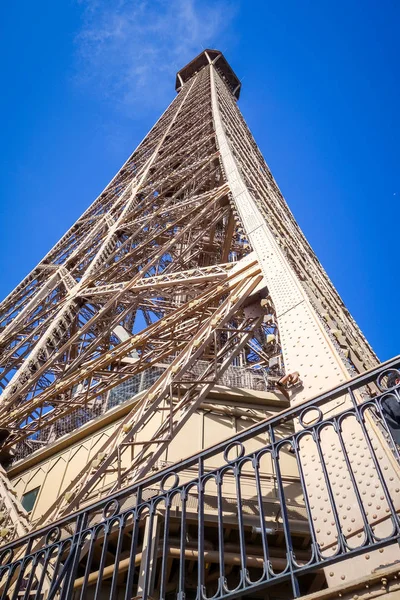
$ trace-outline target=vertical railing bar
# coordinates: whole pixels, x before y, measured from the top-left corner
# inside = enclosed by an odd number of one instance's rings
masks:
[[[94,598],[97,599],[101,590],[103,579],[103,574],[108,548],[108,543],[110,522],[106,521],[104,525],[103,544],[100,561],[97,571],[97,577],[95,590],[94,594]],[[101,528],[99,526],[99,532],[101,532]]]
[[[136,505],[133,513],[134,517],[133,526],[132,538],[130,552],[130,560],[128,570],[126,585],[125,596],[124,595],[125,600],[131,600],[132,596],[133,583],[135,571],[135,561],[138,539],[139,528],[140,512],[139,512],[142,499],[142,486],[139,486],[137,494]]]
[[[32,565],[31,570],[26,586],[23,597],[24,599],[28,599],[30,595],[30,591],[36,571],[37,566],[39,562],[41,552],[37,552],[32,561]],[[21,596],[19,596],[19,600],[21,600]]]
[[[269,545],[266,531],[265,522],[265,516],[263,503],[262,498],[262,493],[261,486],[260,475],[259,471],[260,463],[259,455],[255,455],[252,462],[255,473],[257,496],[258,503],[259,507],[259,514],[261,531],[261,535],[264,559],[265,563],[266,576],[267,580],[271,578],[271,566],[269,550]],[[268,456],[271,454],[267,452],[266,455]]]
[[[300,435],[295,435],[293,438],[293,443],[292,447],[294,451],[298,468],[300,482],[303,493],[305,504],[308,522],[312,541],[312,545],[313,553],[316,559],[316,562],[320,562],[321,556],[319,545],[317,540],[314,526],[313,521],[312,511],[307,489],[301,458],[299,454],[299,442],[298,442]]]
[[[5,584],[1,598],[1,600],[9,600],[8,592],[8,588],[10,584],[11,583],[17,569],[18,569],[18,565],[20,566],[20,570],[17,576],[17,581],[15,585],[18,585],[18,583],[20,576],[23,563],[23,559],[20,560],[22,561],[19,561],[12,566],[9,570],[6,583]]]
[[[368,402],[364,408],[357,406],[355,410],[357,417],[357,419],[363,432],[365,440],[366,440],[370,454],[372,458],[378,477],[383,489],[385,497],[391,511],[392,516],[392,520],[396,530],[399,534],[399,523],[397,514],[394,506],[388,489],[380,466],[378,461],[371,441],[367,430],[365,425],[363,413],[367,410],[368,406]],[[353,392],[349,388],[349,392],[352,396]]]
[[[75,553],[75,548],[73,542],[71,542],[68,555],[63,565],[62,565],[61,560],[61,553],[57,558],[57,572],[61,565],[62,567],[60,575],[57,578],[57,573],[55,575],[52,581],[49,592],[48,597],[49,600],[52,600],[59,589],[61,589],[63,581],[67,580],[66,581],[65,586],[69,585],[68,584],[67,574],[69,569],[70,564],[73,560]],[[65,594],[60,596],[60,598],[64,598]]]
[[[165,497],[165,506],[164,529],[163,549],[162,556],[162,560],[160,578],[160,591],[159,600],[165,600],[166,592],[166,573],[168,562],[169,538],[169,525],[170,515],[171,499],[169,493]]]
[[[202,600],[205,591],[204,586],[204,460],[202,456],[200,456],[198,462],[198,584],[197,599]]]
[[[57,553],[55,565],[54,565],[52,573],[52,581],[49,592],[50,594],[50,592],[54,586],[57,579],[58,572],[60,568],[61,564],[62,553],[61,549],[65,543],[65,539],[64,541],[57,544]],[[70,553],[72,548],[72,538],[71,540],[71,545],[70,547],[68,557]]]
[[[373,540],[372,535],[372,531],[367,518],[362,500],[361,495],[359,491],[357,483],[347,452],[343,438],[342,431],[342,421],[339,422],[335,417],[334,422],[336,430],[339,440],[341,448],[350,477],[357,500],[361,514],[364,525],[364,529],[365,533],[368,543],[371,543]],[[346,546],[348,547],[347,540],[345,539]]]
[[[75,533],[72,540],[71,551],[67,560],[71,558],[72,565],[67,571],[64,587],[60,596],[60,600],[69,600],[73,593],[73,584],[76,577],[76,572],[78,568],[80,556],[80,552],[82,543],[82,533],[86,526],[88,521],[89,513],[85,512],[78,515],[76,525]],[[49,594],[48,600],[52,600],[54,597],[57,590],[56,585]],[[62,580],[62,576],[61,574],[60,580]]]
[[[96,531],[94,528],[90,533],[90,539],[88,540],[89,546],[89,551],[86,559],[86,563],[84,577],[80,595],[80,600],[84,600],[85,598],[87,585],[90,572],[92,564],[93,556],[95,548],[95,535]],[[84,531],[82,535],[84,535]]]
[[[272,454],[271,454],[275,467],[278,495],[282,518],[283,527],[287,553],[287,563],[289,568],[294,598],[300,597],[300,590],[297,578],[294,572],[294,565],[293,561],[294,553],[289,524],[289,518],[286,504],[284,491],[281,471],[280,467],[274,428],[270,424],[269,429],[270,440],[272,448]]]
[[[222,476],[219,470],[216,476],[217,494],[218,527],[219,561],[219,579],[220,591],[222,595],[226,585],[225,569],[224,552],[224,538],[223,515],[222,490]]]
[[[119,573],[119,559],[122,549],[123,542],[125,530],[124,522],[122,516],[118,520],[119,531],[117,545],[115,554],[114,569],[109,597],[109,600],[114,600],[116,596],[116,589]]]
[[[145,538],[143,541],[142,552],[146,551],[146,555],[144,569],[143,585],[142,596],[142,600],[147,600],[149,593],[150,571],[152,559],[152,553],[153,547],[152,540],[154,517],[155,507],[154,503],[151,503],[151,507],[149,512],[147,524],[148,525],[147,544]],[[153,565],[155,569],[156,565]]]
[[[33,536],[28,541],[26,547],[25,553],[23,557],[16,564],[14,570],[12,567],[5,587],[2,595],[2,599],[9,600],[9,597],[7,593],[8,589],[8,585],[14,576],[15,572],[18,567],[18,564],[20,564],[20,569],[17,578],[16,582],[14,583],[15,587],[14,594],[13,592],[12,600],[15,600],[22,581],[25,568],[26,559],[29,558],[31,551],[33,543]]]
[[[17,581],[14,584],[15,588],[12,596],[12,600],[17,600],[18,595],[22,584],[26,568],[26,566],[29,561],[29,555],[28,557],[24,557],[21,562],[21,566],[20,571],[18,575]],[[8,596],[5,597],[8,598]]]
[[[52,551],[52,546],[45,551],[42,569],[42,571],[39,581],[38,579],[38,584],[35,596],[34,595],[34,600],[40,600],[41,591],[43,586],[46,575],[48,575],[47,571],[49,560],[50,562]]]
[[[0,584],[2,589],[1,600],[6,600],[8,597],[7,592],[8,594],[8,589],[10,581],[11,580],[13,575],[14,565],[10,566],[8,567],[10,568],[4,569],[2,570],[0,576],[0,582],[3,577],[3,575],[5,575],[5,579],[4,584]]]
[[[332,426],[335,432],[335,428],[332,421],[327,421],[329,422],[312,428],[312,435],[317,448],[318,454],[326,486],[328,496],[332,511],[337,533],[338,554],[345,553],[347,548],[342,530],[334,496],[329,478],[329,476],[322,450],[321,448],[320,431],[325,425]]]
[[[185,558],[186,536],[186,513],[187,491],[186,487],[181,490],[181,501],[182,505],[181,510],[181,522],[180,545],[180,552],[179,573],[178,588],[178,592],[177,596],[178,600],[184,600],[185,594]]]
[[[241,584],[244,588],[246,585],[247,577],[247,573],[246,552],[245,548],[244,527],[242,509],[242,501],[240,481],[240,461],[236,461],[233,467],[236,489],[237,514],[238,518],[238,524],[239,540],[240,550],[241,572]]]
[[[384,402],[384,398],[377,398],[374,404],[381,419],[383,421],[386,432],[390,437],[391,444],[397,461],[398,461],[400,465],[400,457],[399,448],[394,439],[392,433],[390,426],[388,424],[385,416],[382,409],[382,402]],[[395,389],[397,400],[400,404],[400,400],[398,390]]]

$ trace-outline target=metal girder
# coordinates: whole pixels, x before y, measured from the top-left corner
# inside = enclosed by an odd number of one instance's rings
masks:
[[[125,291],[129,288],[132,293],[147,290],[149,291],[163,289],[170,287],[175,288],[179,286],[191,286],[213,281],[226,279],[229,271],[234,266],[234,262],[225,264],[217,265],[183,271],[162,274],[155,277],[141,278],[132,288],[129,281],[99,286],[86,288],[82,290],[81,295],[87,297],[100,296],[112,293],[116,291]]]
[[[196,361],[200,359],[213,340],[216,330],[228,323],[246,299],[262,280],[258,266],[251,266],[248,272],[243,273],[231,288],[231,293],[221,305],[211,314],[183,348],[165,371],[118,426],[106,443],[98,450],[97,455],[104,456],[101,464],[93,468],[93,463],[87,464],[66,489],[63,494],[42,518],[43,522],[78,506],[94,488],[100,487],[108,468],[118,468],[118,478],[115,485],[120,486],[126,482],[126,476],[130,474],[129,481],[135,480],[146,473],[165,449],[167,445],[184,425],[208,392],[215,384],[234,358],[242,349],[254,332],[254,328],[260,325],[261,318],[252,319],[251,324],[245,322],[244,327],[232,331],[232,337],[215,354],[215,359],[196,382],[195,389],[191,389],[173,405],[176,384],[181,383],[184,375]],[[120,465],[121,454],[152,419],[157,419],[157,410],[165,400],[170,410],[162,413],[163,421],[150,440],[138,442],[143,448],[124,472]],[[215,301],[215,296],[210,296],[207,301],[211,304]],[[115,467],[116,462],[120,463]]]

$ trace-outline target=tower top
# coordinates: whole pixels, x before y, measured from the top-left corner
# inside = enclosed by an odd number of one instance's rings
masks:
[[[213,62],[237,100],[239,97],[241,85],[240,81],[227,61],[224,56],[219,50],[211,49],[206,49],[197,56],[177,73],[176,80],[176,91],[179,92],[183,84],[187,81],[197,72],[212,62]]]

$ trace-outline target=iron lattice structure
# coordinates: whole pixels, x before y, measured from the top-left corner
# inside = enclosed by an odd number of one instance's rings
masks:
[[[298,371],[303,382],[303,400],[325,388],[377,365],[377,360],[306,240],[282,196],[237,106],[241,84],[220,52],[207,49],[178,73],[176,98],[99,197],[13,292],[1,303],[0,334],[2,458],[18,457],[46,444],[100,412],[123,389],[146,377],[140,398],[92,462],[85,466],[43,518],[43,522],[73,511],[96,497],[115,491],[145,476],[216,383],[244,374],[271,388],[286,372]],[[140,436],[158,409],[163,409],[163,420],[149,440]],[[22,510],[1,480],[3,497],[12,499],[13,510]],[[304,342],[314,349],[313,360],[303,361]],[[315,372],[323,373],[330,368],[336,379],[324,374],[314,385]],[[117,472],[117,479],[110,486],[108,474]]]

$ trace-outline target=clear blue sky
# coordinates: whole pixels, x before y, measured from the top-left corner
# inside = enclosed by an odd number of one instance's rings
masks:
[[[4,296],[27,274],[105,186],[174,96],[174,73],[206,46],[221,49],[243,82],[240,107],[290,207],[342,297],[381,359],[386,359],[400,351],[398,249],[400,183],[399,162],[400,119],[399,114],[400,3],[396,0],[371,1],[227,0],[154,0],[146,3],[135,0],[44,0],[1,3],[2,90],[0,100],[2,120],[1,175],[0,297]]]

